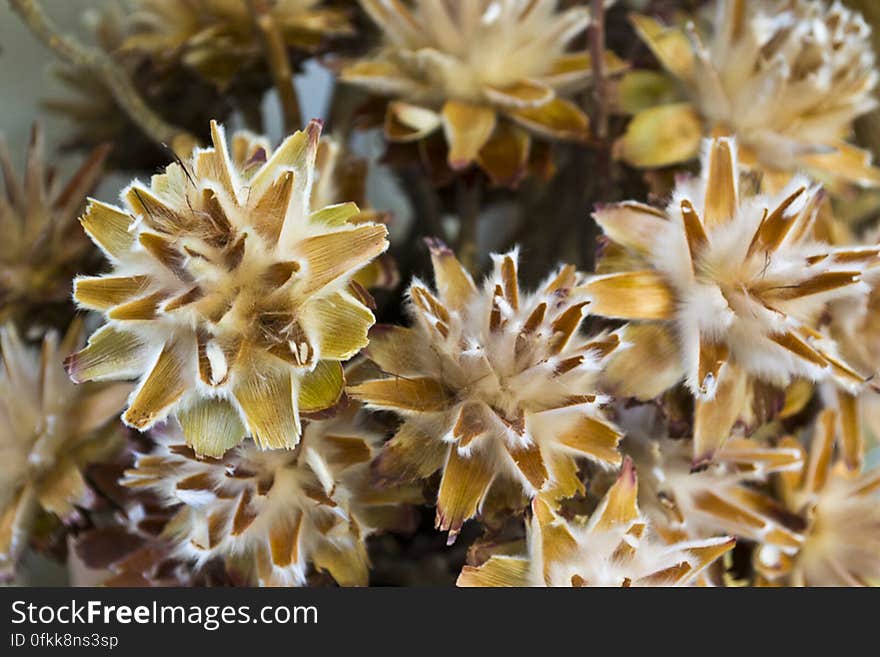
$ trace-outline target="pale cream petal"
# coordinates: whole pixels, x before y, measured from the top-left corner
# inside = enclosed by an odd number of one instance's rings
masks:
[[[592,277],[579,289],[593,301],[589,307],[591,314],[624,319],[661,320],[672,320],[675,309],[675,300],[674,293],[664,278],[656,272],[649,270],[632,272],[623,272]]]
[[[177,415],[187,442],[193,449],[197,455],[219,458],[228,450],[237,445],[244,439],[246,431],[237,412],[228,401],[221,399],[201,399],[191,406],[180,411]]]

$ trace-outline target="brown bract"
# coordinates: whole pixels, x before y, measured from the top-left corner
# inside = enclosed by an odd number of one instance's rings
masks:
[[[180,421],[186,438],[199,454],[218,456],[250,434],[264,448],[294,447],[300,432],[300,414],[325,410],[337,404],[345,384],[341,364],[367,344],[367,331],[374,321],[368,294],[351,277],[387,248],[386,227],[369,222],[349,223],[360,211],[353,202],[311,211],[310,200],[321,123],[313,122],[307,130],[288,137],[274,152],[250,134],[235,135],[230,152],[222,128],[212,123],[213,148],[194,150],[192,158],[169,165],[148,187],[136,182],[122,192],[125,209],[92,200],[81,222],[112,263],[114,270],[105,276],[77,278],[74,296],[79,306],[104,313],[107,323],[90,337],[88,347],[66,360],[68,371],[75,381],[140,378],[122,420],[143,431],[172,414]]]
[[[619,465],[619,432],[603,415],[595,381],[602,364],[620,343],[616,333],[603,333],[586,339],[577,332],[587,312],[586,300],[576,294],[577,277],[573,267],[563,267],[533,293],[522,292],[517,281],[517,252],[494,256],[495,267],[479,288],[445,244],[430,242],[435,281],[434,290],[416,279],[408,289],[412,327],[380,326],[373,330],[366,354],[386,375],[348,388],[349,394],[371,408],[395,411],[404,421],[375,464],[376,476],[384,484],[422,479],[441,469],[436,525],[454,540],[464,522],[478,514],[494,483],[509,498],[531,498],[541,490],[550,499],[571,496],[584,487],[577,475],[577,458],[586,458],[607,466]]]
[[[0,539],[0,576],[10,576],[28,543],[34,523],[40,513],[52,514],[63,522],[77,517],[77,508],[88,504],[92,496],[82,472],[86,465],[111,457],[123,444],[122,426],[115,422],[131,387],[126,384],[90,384],[77,387],[69,381],[62,366],[63,356],[79,346],[83,338],[82,324],[74,322],[60,342],[56,333],[50,333],[43,339],[42,350],[31,349],[23,343],[13,325],[7,324],[0,331],[0,350],[3,356],[0,371]]]
[[[411,6],[399,0],[361,0],[362,6],[383,31],[384,45],[374,56],[344,66],[340,79],[363,87],[375,94],[390,98],[385,115],[385,135],[392,142],[417,142],[442,129],[448,145],[448,166],[460,171],[476,163],[498,184],[514,185],[526,175],[532,138],[584,141],[589,135],[589,119],[570,97],[586,85],[592,72],[589,53],[568,51],[569,44],[588,27],[589,13],[583,6],[559,12],[556,1],[532,2],[525,0],[446,2],[442,0],[417,0]],[[621,71],[624,63],[609,53],[605,69],[610,73]]]
[[[861,280],[866,269],[877,265],[879,249],[875,246],[834,247],[812,240],[812,228],[822,196],[818,186],[797,176],[777,195],[756,194],[739,180],[735,141],[723,138],[707,142],[702,178],[680,181],[665,212],[633,201],[599,208],[594,215],[609,241],[599,266],[602,273],[586,281],[580,291],[592,300],[592,313],[631,321],[622,337],[630,346],[610,363],[607,375],[621,393],[651,399],[682,379],[695,397],[694,434],[694,465],[705,464],[726,439],[762,384],[785,386],[796,376],[814,380],[834,380],[852,392],[861,388],[867,379],[839,357],[837,344],[816,330],[821,315],[831,300],[866,297],[869,287]]]

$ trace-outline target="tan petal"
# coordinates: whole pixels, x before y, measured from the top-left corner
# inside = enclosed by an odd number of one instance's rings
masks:
[[[403,410],[427,412],[435,412],[445,410],[452,400],[448,392],[440,382],[430,378],[422,377],[420,378],[392,378],[370,381],[348,388],[347,393],[354,398],[364,402],[373,407],[390,410]]]
[[[369,332],[369,343],[366,348],[365,353],[381,370],[387,373],[409,378],[418,375],[422,370],[422,359],[424,347],[424,341],[419,333],[412,329],[394,325],[376,325]]]
[[[340,586],[367,586],[369,577],[369,560],[363,543],[353,538],[353,545],[339,544],[327,540],[319,541],[313,549],[312,559],[316,568],[320,570],[326,570]]]
[[[527,132],[507,121],[498,122],[495,130],[490,138],[480,150],[477,160],[478,164],[489,176],[493,184],[501,186],[508,186],[515,187],[528,174],[528,163],[531,150],[531,139]]]
[[[592,299],[590,307],[591,314],[624,319],[663,320],[672,319],[675,308],[674,293],[661,275],[653,271],[625,272],[592,277],[579,289]]]
[[[479,454],[468,457],[461,456],[455,448],[450,449],[439,490],[437,502],[436,527],[441,531],[449,531],[449,545],[454,541],[464,522],[475,515],[487,493],[495,475],[491,463]]]
[[[201,399],[193,405],[179,412],[177,416],[187,442],[193,449],[197,455],[219,458],[229,449],[236,446],[244,439],[246,431],[237,412],[228,401],[221,399]]]
[[[590,525],[598,531],[607,531],[618,525],[629,526],[640,519],[641,515],[637,504],[638,484],[636,472],[631,459],[627,457],[624,461],[621,471],[617,479],[605,495],[590,520]]]
[[[40,505],[45,510],[58,516],[63,519],[69,516],[75,511],[74,506],[85,502],[89,493],[88,485],[73,460],[65,456],[61,456],[49,473],[41,479],[36,489],[37,498]]]
[[[112,260],[117,260],[128,252],[134,244],[134,235],[129,230],[133,217],[116,207],[91,199],[80,221],[85,231],[96,245]]]
[[[802,156],[801,160],[806,167],[829,173],[836,178],[846,180],[865,187],[875,187],[880,186],[880,169],[871,165],[871,157],[870,152],[843,142],[834,143],[835,150],[830,153],[821,153]]]
[[[746,400],[747,390],[747,375],[729,362],[721,369],[714,399],[706,400],[699,398],[695,400],[694,435],[694,454],[693,467],[700,467],[710,462],[714,457],[716,451],[728,440],[733,427]]]
[[[373,466],[375,477],[380,484],[386,485],[423,479],[428,477],[442,467],[447,458],[447,453],[450,448],[449,444],[424,432],[414,422],[404,422],[393,437],[385,446]]]
[[[633,70],[624,74],[617,83],[615,87],[615,94],[616,108],[621,114],[633,115],[652,107],[669,104],[681,100],[677,82],[674,78],[664,73],[650,70]]]
[[[693,74],[694,65],[692,47],[685,33],[677,28],[665,26],[648,16],[637,14],[631,14],[630,19],[638,35],[648,46],[666,70],[684,80],[689,80]]]
[[[615,143],[615,155],[632,166],[644,168],[653,168],[669,166],[693,159],[698,154],[703,134],[702,123],[691,105],[687,103],[679,103],[650,108],[635,115],[628,125],[625,134]]]
[[[305,374],[299,384],[298,398],[299,410],[303,413],[313,413],[333,407],[341,398],[345,384],[342,365],[334,361],[320,360],[312,371]]]
[[[529,585],[530,562],[525,558],[503,555],[491,557],[488,561],[478,567],[465,565],[455,584],[460,587],[524,587]]]
[[[810,450],[806,469],[804,474],[803,491],[808,494],[820,492],[825,486],[831,470],[833,451],[837,427],[837,415],[833,409],[825,409],[820,413],[815,426],[815,431],[810,446]]]
[[[282,171],[263,193],[251,212],[250,220],[258,233],[270,244],[275,244],[279,239],[287,212],[293,193],[297,174],[292,171]]]
[[[447,101],[442,110],[442,121],[446,140],[449,146],[448,163],[453,170],[459,170],[468,167],[477,157],[480,151],[488,141],[496,125],[496,112],[488,107],[467,104],[456,101]]]
[[[453,437],[457,440],[456,448],[461,449],[465,448],[474,440],[487,432],[489,425],[487,418],[488,409],[481,403],[477,402],[467,402],[461,405],[458,416],[452,430]]]
[[[185,366],[174,345],[169,344],[164,347],[152,369],[140,384],[122,419],[128,425],[143,431],[165,417],[171,408],[180,400],[187,388],[187,383],[184,370]]]
[[[849,471],[855,473],[860,472],[862,468],[864,448],[860,412],[861,410],[858,397],[844,390],[838,390],[837,394],[841,425],[840,442],[840,447],[845,465]]]
[[[723,225],[733,219],[738,206],[737,178],[739,174],[734,157],[730,140],[726,139],[714,139],[711,144],[708,157],[708,176],[706,182],[705,207],[703,214],[703,224],[710,229]]]
[[[664,212],[650,206],[635,202],[625,202],[623,203],[599,206],[594,213],[593,217],[602,229],[605,235],[615,242],[635,251],[639,254],[646,255],[650,253],[658,235],[664,231],[667,220]]]
[[[566,428],[558,433],[557,439],[559,443],[592,459],[618,466],[622,458],[617,447],[623,435],[612,425],[592,417],[580,414],[570,422]]]
[[[375,321],[372,311],[347,292],[339,292],[332,295],[313,300],[304,308],[302,320],[309,335],[316,336],[319,358],[343,361],[352,357],[368,344],[368,331]]]
[[[97,277],[78,277],[74,282],[74,298],[82,306],[94,310],[103,311],[130,300],[146,292],[153,280],[147,276],[133,276],[123,277],[99,276]]]
[[[583,141],[589,138],[589,119],[574,102],[559,98],[554,99],[537,107],[512,110],[507,111],[508,116],[514,121],[534,133],[552,139]]]
[[[712,396],[719,378],[719,372],[722,366],[727,363],[729,356],[729,350],[726,342],[717,342],[709,340],[705,336],[701,336],[699,346],[699,356],[696,386],[701,396]]]
[[[131,378],[142,373],[147,364],[149,354],[144,343],[133,333],[122,331],[112,326],[104,326],[91,336],[87,347],[80,351],[67,357],[63,363],[72,380],[77,383],[108,378],[120,379]]]
[[[630,324],[624,328],[621,338],[624,347],[616,350],[607,363],[603,375],[614,388],[617,394],[623,396],[632,396],[642,400],[653,399],[680,381],[684,374],[677,339],[664,324],[648,324]]]
[[[303,240],[295,245],[294,258],[305,261],[307,268],[304,274],[305,281],[299,291],[304,296],[321,289],[337,279],[350,274],[366,265],[370,260],[386,250],[388,246],[386,226],[366,223],[348,230],[319,235]]]
[[[269,545],[273,563],[280,568],[286,567],[298,561],[300,534],[302,527],[303,513],[298,511],[293,513],[292,518],[280,517],[269,526]]]
[[[161,233],[176,235],[186,231],[192,219],[183,215],[157,196],[151,191],[136,183],[129,188],[124,194],[125,200],[134,213],[143,218],[144,225]]]
[[[534,443],[526,447],[512,447],[505,443],[505,447],[522,475],[529,483],[535,491],[540,491],[544,486],[548,478],[547,470],[539,446]]]
[[[300,424],[297,409],[294,404],[290,373],[286,370],[257,371],[253,369],[237,383],[233,393],[246,419],[247,425],[257,444],[264,449],[290,449],[298,444],[300,432]]]
[[[428,243],[437,291],[444,304],[455,310],[462,310],[476,293],[476,287],[470,274],[459,261],[452,250],[439,240],[432,239]]]

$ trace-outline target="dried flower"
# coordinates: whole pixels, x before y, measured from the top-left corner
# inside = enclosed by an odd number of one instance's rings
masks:
[[[588,137],[588,119],[576,104],[564,98],[586,85],[592,68],[587,52],[567,52],[568,45],[589,25],[589,13],[583,6],[558,12],[556,1],[532,2],[525,0],[475,0],[464,3],[451,3],[438,0],[416,0],[411,8],[396,0],[361,0],[362,6],[383,31],[386,43],[374,57],[353,63],[342,70],[341,79],[390,98],[385,117],[385,135],[391,142],[414,142],[442,129],[448,145],[448,163],[453,170],[465,169],[476,161],[498,184],[514,184],[522,178],[528,166],[531,136],[580,141]],[[620,70],[623,63],[609,54],[609,70]]]
[[[249,117],[260,104],[264,88],[250,80],[236,86],[234,102],[187,67],[157,61],[148,55],[123,49],[122,45],[131,28],[120,5],[112,4],[99,10],[90,10],[84,13],[85,28],[92,33],[94,46],[102,51],[124,70],[133,85],[153,110],[172,124],[187,130],[202,140],[210,140],[208,126],[211,119],[222,121],[236,109],[240,109]],[[46,99],[42,104],[47,110],[65,120],[70,127],[61,145],[62,150],[89,150],[103,143],[124,144],[124,148],[113,149],[107,157],[106,166],[111,169],[129,171],[153,171],[167,164],[168,152],[142,131],[120,106],[112,93],[90,67],[63,62],[53,66],[52,73],[64,90],[63,96]]]
[[[91,499],[90,490],[82,473],[83,466],[111,456],[123,443],[119,425],[112,422],[118,415],[130,390],[127,384],[91,384],[77,387],[69,381],[62,367],[63,354],[69,353],[79,345],[83,337],[81,324],[75,321],[60,342],[55,331],[46,335],[39,353],[23,344],[13,325],[7,324],[0,331],[1,366],[0,371],[0,539],[0,575],[9,575],[29,541],[32,526],[39,513],[52,514],[65,522],[77,517],[77,507],[86,505]]]
[[[36,125],[32,128],[23,181],[16,175],[4,140],[0,139],[0,164],[5,182],[5,196],[0,197],[0,322],[12,321],[34,323],[36,318],[53,320],[53,324],[68,322],[71,313],[65,307],[69,299],[72,278],[76,273],[94,271],[99,261],[96,251],[79,229],[75,220],[85,201],[85,197],[95,186],[101,173],[102,163],[108,152],[107,146],[95,150],[63,188],[59,188],[51,170],[45,166],[42,130]]]
[[[138,456],[135,468],[127,472],[123,484],[152,491],[178,511],[162,531],[162,538],[171,544],[170,555],[195,563],[198,569],[215,560],[225,560],[227,568],[262,586],[299,586],[305,584],[310,563],[320,571],[327,571],[340,586],[367,584],[369,561],[364,540],[376,529],[399,525],[405,511],[400,503],[418,501],[411,486],[380,492],[369,487],[369,463],[382,437],[359,427],[351,411],[330,420],[309,422],[295,450],[261,450],[249,440],[220,459],[198,459],[190,448],[172,435],[160,435],[153,453]]]
[[[222,128],[212,123],[213,148],[195,150],[189,162],[179,161],[152,178],[150,189],[136,182],[122,193],[127,210],[92,201],[81,223],[114,265],[113,273],[75,280],[75,297],[80,306],[104,312],[109,322],[92,336],[87,348],[67,359],[68,372],[75,381],[141,377],[122,420],[143,431],[172,413],[180,422],[187,440],[199,455],[219,456],[251,434],[260,448],[294,447],[300,433],[300,413],[328,409],[338,401],[344,384],[341,362],[350,358],[367,344],[367,331],[374,321],[368,294],[350,277],[387,247],[384,225],[346,223],[360,211],[352,202],[311,211],[309,201],[321,123],[316,122],[285,140],[274,153],[263,146],[248,152],[252,140],[245,134],[233,138],[231,160]]]
[[[494,257],[495,267],[479,290],[452,252],[438,241],[430,242],[436,293],[417,279],[409,286],[409,309],[415,324],[410,328],[383,325],[372,332],[367,356],[388,376],[349,387],[349,394],[372,408],[396,411],[405,420],[376,463],[377,476],[387,482],[422,479],[441,469],[436,525],[454,540],[464,522],[478,513],[494,483],[530,497],[543,490],[552,497],[567,497],[584,488],[577,476],[576,457],[586,457],[607,466],[621,463],[616,447],[621,435],[599,410],[604,398],[596,394],[596,377],[606,358],[619,345],[616,333],[604,333],[585,340],[577,333],[585,313],[586,301],[575,293],[576,275],[572,266],[563,267],[533,294],[521,294],[517,278],[517,252]]]
[[[703,134],[736,135],[741,151],[740,165],[761,170],[777,190],[793,171],[806,168],[828,178],[866,185],[880,185],[880,173],[870,165],[870,154],[844,141],[851,131],[853,120],[878,105],[872,94],[877,81],[870,29],[861,15],[836,2],[830,5],[822,0],[719,0],[707,46],[693,28],[666,27],[645,16],[632,17],[638,34],[686,91],[686,101],[651,107],[636,115],[618,146],[623,159],[636,166],[657,167],[685,161],[697,155]]]
[[[631,345],[610,368],[609,375],[625,393],[649,399],[683,378],[696,400],[694,435],[695,465],[706,463],[727,438],[758,381],[784,387],[795,377],[819,380],[832,378],[853,391],[858,389],[866,379],[838,357],[835,343],[814,330],[817,320],[830,300],[867,295],[868,287],[861,279],[865,268],[878,262],[878,247],[832,247],[811,240],[811,228],[821,196],[819,187],[796,175],[779,195],[750,194],[739,185],[735,142],[722,137],[708,143],[702,178],[680,182],[666,211],[631,202],[600,208],[594,216],[613,244],[608,251],[610,273],[594,277],[583,286],[594,314],[637,321],[623,335]]]
[[[638,488],[636,473],[631,460],[627,458],[618,479],[609,489],[589,519],[579,517],[569,521],[558,515],[540,497],[533,502],[533,515],[530,528],[528,557],[501,555],[493,556],[479,567],[465,566],[458,580],[458,586],[526,586],[579,587],[680,586],[693,584],[713,562],[733,547],[734,539],[727,537],[667,543],[654,532],[650,521],[640,510],[637,502]]]
[[[123,48],[144,53],[167,65],[179,60],[222,89],[228,86],[241,74],[265,70],[261,38],[248,8],[247,0],[139,0],[130,18],[131,35],[126,38]],[[346,11],[324,6],[321,0],[269,0],[271,18],[279,30],[285,45],[301,59],[318,52],[328,39],[351,33]]]
[[[880,467],[865,472],[853,471],[839,458],[833,458],[835,437],[839,432],[840,418],[833,409],[825,409],[817,419],[808,455],[798,440],[792,437],[783,438],[782,445],[800,451],[805,464],[802,470],[777,475],[781,503],[754,493],[747,501],[746,510],[753,516],[763,517],[774,523],[776,518],[796,518],[800,523],[793,523],[800,531],[788,536],[765,536],[755,554],[754,567],[767,583],[807,586],[863,586],[880,578]]]

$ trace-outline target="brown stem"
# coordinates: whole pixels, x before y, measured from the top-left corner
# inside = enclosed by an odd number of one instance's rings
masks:
[[[263,47],[280,101],[286,133],[290,133],[302,128],[302,118],[297,93],[294,85],[293,74],[283,36],[271,13],[271,9],[267,0],[246,0],[250,12],[256,26],[262,37]]]
[[[605,13],[604,0],[591,0],[590,50],[592,62],[593,84],[593,91],[596,107],[594,121],[594,132],[600,140],[606,139],[608,134],[608,113],[607,86],[605,76],[604,54],[605,48]]]
[[[457,200],[459,211],[459,232],[456,247],[458,257],[463,266],[473,274],[477,274],[478,242],[478,225],[481,191],[479,178],[474,176],[471,180],[466,176],[459,176],[456,183]]]
[[[61,59],[71,64],[91,71],[108,89],[119,106],[146,135],[159,144],[169,145],[176,150],[178,145],[184,150],[198,142],[193,136],[184,130],[168,123],[152,110],[145,102],[133,85],[126,72],[100,49],[86,46],[69,36],[62,35],[46,15],[37,0],[10,0],[11,7],[35,36]]]

